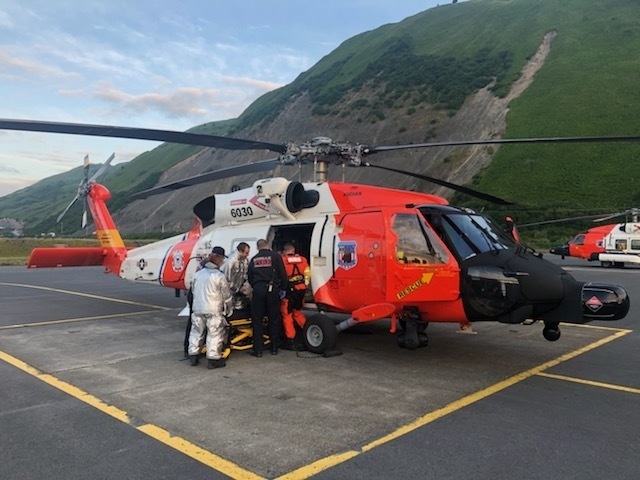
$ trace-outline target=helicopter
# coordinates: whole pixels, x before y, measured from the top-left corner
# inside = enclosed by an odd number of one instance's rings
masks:
[[[616,224],[608,224],[592,228],[578,234],[563,245],[552,247],[550,253],[564,257],[568,256],[586,259],[590,261],[599,261],[602,267],[624,267],[625,263],[640,265],[640,210],[634,208],[608,215],[593,221],[600,222],[624,215],[626,218],[624,222]],[[574,219],[560,219],[552,222],[574,220]],[[546,222],[539,222],[531,225],[541,224]],[[592,216],[578,218],[594,218]]]
[[[550,342],[560,339],[560,322],[583,324],[595,320],[614,321],[625,317],[631,304],[627,292],[618,285],[578,282],[570,274],[520,242],[515,227],[508,233],[491,218],[468,208],[452,206],[445,198],[430,194],[366,185],[327,181],[326,174],[331,163],[403,173],[505,206],[511,202],[457,184],[369,162],[368,157],[385,151],[439,146],[541,142],[638,141],[640,137],[569,137],[538,139],[502,139],[381,146],[338,142],[324,136],[300,143],[280,144],[163,130],[22,120],[0,119],[0,129],[158,140],[238,150],[266,149],[278,153],[276,158],[225,168],[138,192],[133,198],[141,198],[232,176],[273,170],[277,165],[315,164],[316,179],[303,183],[276,176],[255,181],[251,187],[206,197],[193,207],[196,223],[188,233],[127,250],[108,210],[109,191],[86,172],[74,200],[83,198],[93,217],[100,248],[34,249],[29,261],[30,268],[78,265],[104,265],[106,270],[128,280],[171,288],[177,293],[186,290],[201,258],[207,255],[215,244],[231,249],[242,241],[254,246],[257,239],[266,239],[276,249],[285,242],[296,243],[297,251],[310,260],[312,300],[319,312],[307,319],[302,336],[309,351],[321,354],[336,345],[337,333],[360,323],[390,318],[390,333],[397,333],[397,343],[401,348],[414,349],[428,345],[426,329],[429,322],[448,322],[468,329],[473,322],[494,321],[510,324],[543,323],[543,337]],[[333,312],[347,314],[348,318],[337,324],[327,315]]]

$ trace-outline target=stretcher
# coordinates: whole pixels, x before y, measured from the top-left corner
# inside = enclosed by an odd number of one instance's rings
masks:
[[[252,321],[250,312],[247,308],[246,310],[234,311],[234,314],[227,320],[229,325],[227,339],[223,348],[222,356],[226,359],[230,355],[233,350],[237,350],[241,351],[250,350],[253,346],[253,336]],[[270,345],[270,340],[269,335],[264,334],[264,345]],[[264,331],[268,331],[267,323],[268,319],[266,317],[263,319],[264,325]]]

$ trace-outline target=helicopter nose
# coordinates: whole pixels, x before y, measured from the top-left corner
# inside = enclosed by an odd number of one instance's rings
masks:
[[[625,289],[620,286],[615,285],[592,283],[583,284],[582,291],[582,297],[583,315],[587,321],[596,320],[614,321],[624,318],[627,314],[630,308],[630,299]]]
[[[568,244],[563,244],[563,245],[551,247],[549,251],[552,254],[563,256],[569,256],[569,248]]]

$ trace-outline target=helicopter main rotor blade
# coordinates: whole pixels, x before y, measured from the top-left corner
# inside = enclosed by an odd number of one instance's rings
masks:
[[[164,130],[87,124],[67,123],[10,119],[0,119],[0,129],[66,134],[147,140],[212,147],[233,150],[268,150],[280,153],[285,153],[287,149],[286,145],[275,144],[263,142],[202,134]]]
[[[616,212],[618,213],[608,215],[604,217],[599,217],[594,219],[594,222],[601,222],[627,214],[630,211],[624,211],[622,212]]]
[[[439,179],[424,175],[392,168],[378,165],[373,165],[368,163],[363,165],[384,170],[398,173],[410,176],[446,187],[459,192],[499,205],[514,205],[514,203],[500,198],[462,186]]]
[[[619,215],[619,214],[599,219],[601,217],[601,213],[600,215],[591,215],[571,217],[549,220],[524,224],[519,224],[518,227],[521,228],[535,226],[550,224],[569,222],[573,221],[586,220],[593,220],[596,222],[612,218]]]
[[[601,143],[624,142],[636,142],[640,141],[640,136],[593,136],[589,137],[564,137],[532,138],[501,139],[485,140],[455,141],[413,144],[390,146],[374,146],[367,149],[366,153],[371,154],[388,151],[418,148],[423,148],[453,146],[487,145],[492,144],[512,144],[535,143]]]
[[[256,173],[273,170],[279,163],[279,158],[275,158],[253,163],[229,167],[198,175],[142,191],[130,196],[134,199],[142,199],[151,196],[211,181],[218,180],[240,175]]]

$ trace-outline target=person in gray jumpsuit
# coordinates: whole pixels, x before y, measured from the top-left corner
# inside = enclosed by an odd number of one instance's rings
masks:
[[[195,274],[192,280],[193,303],[191,319],[192,324],[189,339],[188,352],[191,366],[198,366],[200,353],[206,334],[206,355],[209,369],[225,367],[226,363],[222,355],[222,350],[225,340],[228,325],[226,318],[233,314],[233,302],[228,283],[224,275],[219,269],[226,257],[223,247],[216,246],[212,250],[204,267]]]

